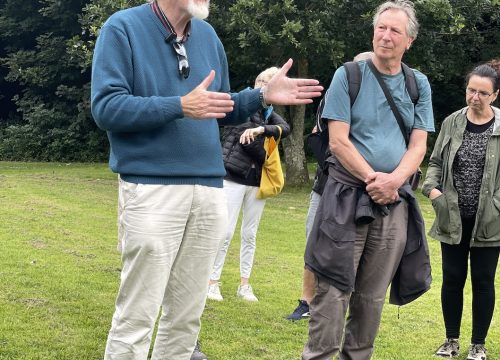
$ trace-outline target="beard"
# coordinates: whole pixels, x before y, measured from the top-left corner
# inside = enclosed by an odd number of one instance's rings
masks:
[[[196,0],[189,0],[188,7],[188,12],[194,17],[202,20],[207,18],[209,14],[209,1],[204,2],[200,3],[201,2],[196,2]]]

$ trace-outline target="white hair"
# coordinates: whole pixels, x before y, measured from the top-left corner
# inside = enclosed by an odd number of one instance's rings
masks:
[[[205,2],[199,3],[194,0],[189,0],[188,5],[188,12],[194,17],[202,20],[207,18],[209,14],[209,1]]]
[[[372,58],[374,54],[372,51],[366,51],[368,52],[363,52],[356,55],[353,59],[353,61],[358,62],[358,61],[367,60]]]
[[[187,9],[191,16],[195,17],[196,18],[202,19],[202,20],[207,18],[209,14],[209,0],[205,3],[197,3],[193,0],[188,0],[188,9]],[[147,3],[151,3],[155,1],[156,0],[146,0]]]
[[[279,68],[277,67],[270,67],[261,72],[256,78],[256,82],[258,80],[262,80],[266,82],[269,82],[274,75],[279,71]]]

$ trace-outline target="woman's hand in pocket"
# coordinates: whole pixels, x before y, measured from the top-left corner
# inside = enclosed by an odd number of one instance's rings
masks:
[[[435,188],[434,189],[433,188],[429,194],[429,199],[432,200],[433,200],[442,195],[442,192],[439,190]]]

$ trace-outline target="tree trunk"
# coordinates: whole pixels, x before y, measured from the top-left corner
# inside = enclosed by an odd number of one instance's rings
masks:
[[[287,138],[283,140],[284,157],[284,161],[286,165],[286,185],[304,185],[309,183],[309,178],[306,159],[304,149],[304,129],[305,105],[299,106],[290,106],[285,108],[280,106],[277,112],[281,114],[290,125],[291,129],[291,133]],[[298,78],[308,78],[308,63],[306,59],[299,59],[297,63],[298,67]]]

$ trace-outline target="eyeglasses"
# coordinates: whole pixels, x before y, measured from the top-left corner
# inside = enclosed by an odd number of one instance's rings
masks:
[[[466,88],[466,94],[470,96],[473,96],[477,94],[479,98],[484,99],[485,99],[492,95],[492,93],[484,92],[486,91],[481,91],[471,88],[467,87],[469,88]]]
[[[172,44],[177,56],[178,62],[179,74],[185,79],[189,78],[190,68],[185,47],[184,47],[183,43],[174,41]]]

